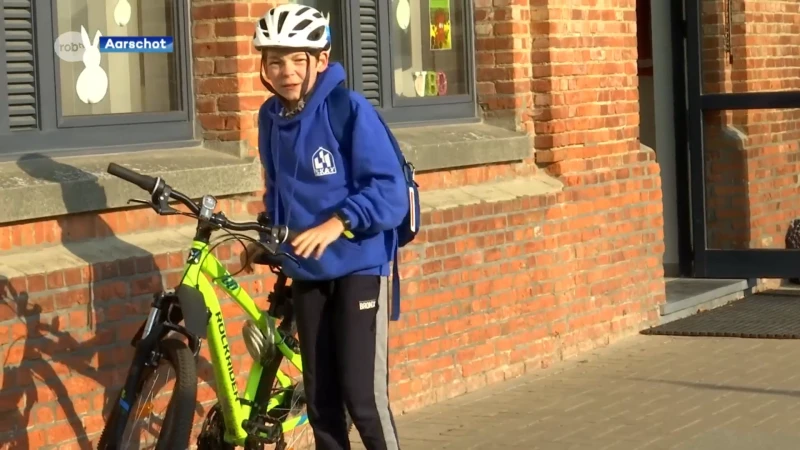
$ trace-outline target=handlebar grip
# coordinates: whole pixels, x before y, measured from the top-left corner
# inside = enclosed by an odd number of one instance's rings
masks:
[[[287,237],[285,241],[285,242],[290,243],[298,236],[302,233],[299,232],[294,230],[287,230]]]
[[[136,185],[149,193],[153,193],[157,183],[157,179],[150,176],[144,175],[137,172],[114,163],[110,163],[107,169],[107,172],[112,175]]]

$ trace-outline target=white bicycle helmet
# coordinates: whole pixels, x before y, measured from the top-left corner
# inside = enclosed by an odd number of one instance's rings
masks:
[[[316,9],[311,7],[297,4],[284,4],[269,10],[256,24],[254,36],[254,45],[258,49],[273,47],[321,50],[327,50],[330,46],[328,21],[322,13]]]

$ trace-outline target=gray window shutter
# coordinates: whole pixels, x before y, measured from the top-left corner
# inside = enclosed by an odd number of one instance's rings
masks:
[[[361,0],[359,5],[361,44],[362,87],[362,93],[370,102],[373,106],[380,107],[381,90],[380,81],[379,47],[377,1],[375,0]]]
[[[37,119],[34,53],[33,20],[32,2],[28,0],[3,0],[3,18],[2,41],[3,51],[0,55],[0,66],[5,73],[0,75],[0,79],[5,78],[4,87],[8,90],[4,93],[8,100],[8,128],[11,132],[37,128],[38,123]]]

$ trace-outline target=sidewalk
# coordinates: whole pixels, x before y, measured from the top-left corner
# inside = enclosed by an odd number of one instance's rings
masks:
[[[708,450],[800,449],[800,340],[764,340],[729,338],[679,338],[652,336],[635,336],[600,350],[535,374],[489,387],[397,418],[403,450],[466,449],[562,450],[643,449]],[[362,444],[355,444],[353,449],[363,449]],[[352,439],[359,439],[354,431]]]

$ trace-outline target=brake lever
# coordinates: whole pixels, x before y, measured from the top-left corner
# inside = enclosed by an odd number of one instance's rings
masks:
[[[160,215],[172,215],[179,214],[179,212],[171,207],[165,202],[158,202],[161,204],[157,205],[152,201],[137,199],[128,199],[127,203],[129,204],[134,203],[139,204],[146,205],[150,207],[154,210]]]
[[[169,186],[165,186],[157,197],[154,193],[152,200],[154,204],[156,199],[158,202],[158,206],[156,210],[159,215],[172,215],[179,214],[179,211],[176,210],[169,205],[169,201],[172,190]]]
[[[150,201],[143,200],[139,199],[135,199],[131,198],[132,199],[128,199],[127,204],[135,203],[150,206],[150,207],[155,209],[155,205]]]
[[[270,256],[272,258],[280,259],[284,257],[290,260],[296,264],[299,262],[296,257],[288,253],[279,250],[279,245],[275,242],[271,240],[266,241],[258,241],[261,245]]]

